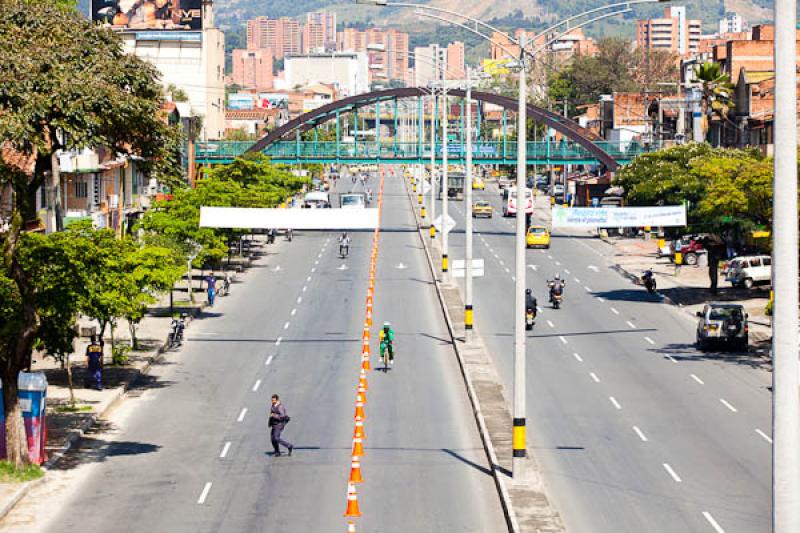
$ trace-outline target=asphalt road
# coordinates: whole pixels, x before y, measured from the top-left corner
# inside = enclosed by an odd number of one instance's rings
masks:
[[[753,533],[770,531],[771,406],[770,377],[755,355],[700,353],[693,348],[696,321],[610,269],[611,248],[588,233],[555,233],[550,250],[527,250],[527,286],[533,289],[542,309],[527,342],[527,410],[530,447],[538,457],[553,498],[571,532],[647,533],[672,532]],[[501,217],[499,193],[493,184],[475,196],[492,202],[496,216],[476,221],[475,256],[485,259],[486,276],[475,281],[475,324],[486,341],[511,399],[513,360],[514,219]],[[458,223],[450,237],[452,259],[464,258],[464,203],[451,203],[451,215]],[[558,272],[567,280],[564,306],[552,311],[547,301],[546,280]]]
[[[107,436],[97,434],[83,445],[91,453],[74,459],[76,464],[89,463],[82,476],[74,476],[61,490],[45,495],[53,503],[42,510],[41,520],[18,530],[122,532],[344,532],[355,394],[360,364],[360,346],[372,232],[355,234],[349,259],[340,260],[335,234],[296,232],[293,243],[280,243],[265,267],[254,269],[202,319],[191,324],[186,345],[156,369],[145,392],[125,402],[124,414]],[[501,508],[413,222],[410,206],[399,179],[387,181],[375,303],[375,325],[389,319],[396,329],[397,361],[389,373],[369,373],[365,452],[361,465],[365,482],[357,487],[362,514],[357,531],[384,532],[495,532],[505,528]],[[270,394],[279,393],[292,419],[283,435],[296,445],[293,457],[272,458],[266,422]]]

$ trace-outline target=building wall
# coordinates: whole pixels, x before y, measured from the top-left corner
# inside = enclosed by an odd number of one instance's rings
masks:
[[[165,87],[172,84],[181,89],[187,94],[192,113],[204,117],[201,139],[221,139],[224,132],[224,33],[216,28],[208,27],[202,31],[181,33],[182,40],[158,40],[158,32],[147,32],[147,41],[142,38],[138,40],[135,32],[122,33],[123,45],[126,51],[152,63],[161,72],[161,82]]]
[[[321,24],[314,22],[308,22],[303,26],[302,49],[303,53],[307,53],[325,51],[326,47],[325,32],[325,27]]]
[[[342,96],[351,96],[369,91],[368,79],[367,56],[363,53],[333,52],[329,54],[317,54],[291,55],[286,57],[284,66],[286,83],[289,89],[293,90],[297,85],[302,87],[317,83],[333,84],[337,86]]]
[[[446,75],[451,79],[465,79],[465,51],[464,42],[457,41],[447,45],[446,52],[448,74]]]
[[[441,47],[438,44],[434,43],[426,47],[415,47],[414,52],[415,61],[414,68],[414,86],[423,87],[428,85],[433,81],[440,79],[441,71],[447,63],[446,49]],[[434,68],[434,62],[438,67],[438,74],[436,68]]]
[[[327,50],[335,50],[337,38],[336,31],[336,14],[333,12],[312,12],[306,14],[306,25],[313,24],[321,26],[323,35],[323,42],[322,46]]]
[[[278,19],[271,19],[267,17],[257,17],[247,21],[247,45],[249,49],[271,49],[275,58],[282,59],[287,53],[301,53],[302,34],[299,21],[286,17]]]
[[[638,47],[667,51],[683,56],[691,55],[698,52],[701,38],[702,21],[691,19],[686,19],[686,9],[682,6],[666,7],[664,17],[637,21],[636,42]]]
[[[271,49],[261,50],[252,50],[234,49],[232,55],[232,79],[233,83],[244,88],[260,90],[273,87],[273,59]]]

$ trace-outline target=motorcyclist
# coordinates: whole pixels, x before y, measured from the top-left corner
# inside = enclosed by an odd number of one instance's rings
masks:
[[[537,301],[536,297],[532,294],[532,289],[526,289],[526,294],[525,298],[526,306],[526,312],[531,311],[535,317],[537,309]]]
[[[343,256],[345,255],[345,251],[349,254],[349,246],[351,239],[347,232],[343,232],[338,238],[340,255]]]
[[[561,279],[560,274],[556,273],[553,280],[548,280],[548,286],[550,290],[550,302],[552,303],[555,295],[562,295],[565,287],[565,281]]]
[[[383,360],[385,351],[388,350],[389,364],[393,366],[393,350],[394,332],[389,321],[383,323],[383,327],[380,331],[379,335],[380,345],[380,356]]]

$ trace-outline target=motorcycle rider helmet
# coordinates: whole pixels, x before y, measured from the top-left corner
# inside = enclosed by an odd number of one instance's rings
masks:
[[[527,295],[529,295],[533,292],[532,291],[529,287],[528,289],[525,290],[527,291],[525,291]]]
[[[556,273],[554,277],[554,280],[560,280],[560,274],[558,273]]]

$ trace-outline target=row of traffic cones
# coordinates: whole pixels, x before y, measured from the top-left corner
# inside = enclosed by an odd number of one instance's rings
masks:
[[[366,418],[365,408],[368,388],[367,373],[371,369],[370,358],[370,330],[373,320],[373,305],[379,240],[380,234],[379,230],[383,201],[384,179],[383,169],[381,170],[380,183],[377,203],[378,213],[378,225],[374,230],[371,254],[365,318],[362,336],[361,365],[357,389],[356,404],[354,416],[354,425],[351,466],[347,492],[347,506],[344,516],[348,518],[355,518],[361,516],[356,489],[356,485],[364,481],[361,469],[360,458],[364,456],[363,442],[366,438],[364,427],[364,422]],[[352,521],[348,521],[347,533],[356,533],[355,525]]]

